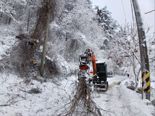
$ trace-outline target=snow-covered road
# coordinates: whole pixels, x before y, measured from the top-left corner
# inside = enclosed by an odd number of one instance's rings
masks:
[[[104,93],[100,92],[101,93],[96,93],[92,96],[94,96],[94,100],[101,109],[102,115],[107,116],[155,116],[154,110],[155,112],[155,110],[153,106],[149,104],[149,101],[141,100],[141,95],[136,93],[135,91],[130,90],[126,88],[125,84],[124,77],[118,76],[117,77],[111,78],[109,81],[110,84],[109,89],[108,91]]]
[[[61,112],[65,110],[65,106],[69,101],[69,100],[74,93],[72,93],[72,90],[75,89],[74,86],[76,80],[75,76],[69,77],[71,78],[64,79],[54,82],[54,80],[45,83],[41,83],[34,80],[33,80],[31,85],[26,85],[24,84],[22,79],[16,77],[18,76],[14,75],[10,75],[12,74],[6,75],[4,72],[1,76],[0,81],[1,85],[0,92],[0,116],[32,116],[36,115],[37,116],[56,116]],[[155,112],[154,114],[155,109],[150,103],[150,102],[145,100],[141,100],[141,95],[137,93],[134,91],[127,89],[125,85],[125,78],[120,76],[116,76],[108,79],[109,83],[109,88],[107,92],[99,92],[101,93],[95,92],[97,91],[92,92],[92,97],[94,101],[101,110],[100,110],[103,116],[155,116]],[[38,94],[32,94],[26,93],[20,90],[29,90],[35,87],[36,89],[36,87],[42,90],[42,93]],[[3,104],[5,105],[6,103],[6,106],[2,106]]]

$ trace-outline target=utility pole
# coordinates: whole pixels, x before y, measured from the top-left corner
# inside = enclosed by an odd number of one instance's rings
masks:
[[[143,73],[147,71],[149,72],[149,60],[147,50],[147,46],[146,41],[145,32],[143,28],[143,24],[140,11],[139,6],[137,0],[132,0],[132,2],[134,10],[136,20],[137,26],[138,35],[139,41],[140,54],[141,64],[141,72]],[[146,92],[146,99],[149,99],[150,101],[150,86],[148,87],[149,91]],[[144,78],[142,78],[142,88],[144,85]],[[150,81],[150,76],[149,78],[149,83]],[[142,99],[143,97],[143,92],[142,94]]]

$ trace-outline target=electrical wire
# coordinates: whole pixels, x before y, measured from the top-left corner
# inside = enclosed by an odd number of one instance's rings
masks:
[[[133,7],[132,0],[130,0],[131,9],[132,17],[132,21],[133,25],[132,23],[134,29],[135,25],[135,20],[134,11]]]
[[[155,42],[155,10],[154,12],[154,32],[153,37]],[[154,1],[154,11],[155,9],[155,0]]]
[[[125,20],[125,25],[127,25],[126,15],[125,10],[124,4],[123,0],[121,0],[122,7]]]
[[[154,40],[153,41],[155,42],[155,10],[154,13],[154,27],[153,38]],[[154,11],[155,9],[155,0],[154,1]],[[155,69],[155,63],[154,65],[154,71]],[[155,55],[155,50],[154,53]]]

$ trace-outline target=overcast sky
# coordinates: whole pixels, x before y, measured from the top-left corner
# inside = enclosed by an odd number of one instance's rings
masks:
[[[108,10],[112,13],[112,17],[119,22],[119,24],[123,25],[127,23],[132,24],[132,18],[131,7],[130,0],[91,0],[94,6],[95,5],[96,5],[100,7],[100,8],[104,8],[102,7],[107,6]],[[146,28],[150,27],[152,31],[153,32],[154,32],[155,24],[154,26],[155,18],[155,12],[149,13],[150,14],[145,14],[145,13],[154,9],[155,0],[138,0],[138,1],[141,11],[142,16],[144,23],[145,28]]]

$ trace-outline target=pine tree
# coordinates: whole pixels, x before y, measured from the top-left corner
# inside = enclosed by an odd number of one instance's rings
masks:
[[[108,38],[112,38],[113,34],[114,34],[116,29],[117,29],[118,25],[117,25],[115,20],[112,18],[111,14],[107,9],[107,7],[105,7],[101,9],[99,9],[99,7],[94,8],[96,9],[97,14],[95,15],[97,15],[97,19],[98,23],[103,29],[105,33]]]

